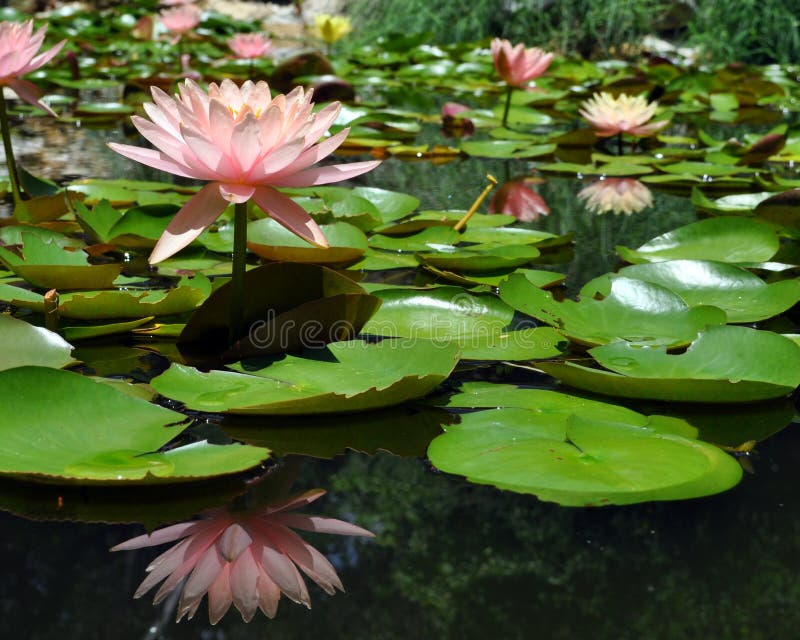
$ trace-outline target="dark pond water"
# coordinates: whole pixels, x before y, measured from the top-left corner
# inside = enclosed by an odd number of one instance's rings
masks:
[[[10,481],[0,482],[0,560],[4,569],[0,587],[0,638],[54,639],[237,638],[537,638],[792,639],[800,626],[800,505],[800,431],[792,424],[740,459],[749,471],[740,485],[725,494],[691,501],[593,509],[564,508],[437,473],[423,458],[350,452],[333,460],[299,459],[296,489],[321,487],[330,491],[315,511],[355,522],[378,534],[370,541],[325,536],[309,537],[334,563],[348,592],[331,598],[311,584],[312,610],[282,599],[275,621],[258,616],[247,626],[233,610],[212,628],[203,605],[193,621],[174,624],[174,598],[152,608],[147,596],[137,601],[130,599],[157,550],[109,554],[108,548],[144,530],[132,515],[155,507],[164,520],[187,518],[194,503],[206,508],[216,501],[212,492],[176,486],[154,492],[106,492],[34,487]],[[535,224],[541,229],[576,233],[576,257],[561,267],[575,286],[616,267],[615,244],[636,245],[695,218],[694,209],[685,197],[654,193],[654,207],[630,216],[593,215],[574,196],[580,185],[574,181],[549,181],[537,187],[553,212]],[[149,177],[143,170],[105,150],[105,140],[122,137],[121,129],[104,132],[36,122],[19,129],[21,163],[34,172],[48,176]],[[430,164],[389,161],[364,179],[365,184],[414,193],[424,206],[466,208],[481,189],[487,170],[499,176],[526,173],[526,165],[466,160],[432,168]],[[132,374],[145,380],[165,366],[157,354],[111,343],[97,343],[75,353],[100,375]],[[459,375],[540,385],[542,378],[493,367]],[[394,416],[412,432],[431,417],[398,409]],[[127,525],[58,521],[77,511],[90,521],[127,520]],[[212,434],[228,422],[212,422],[195,427]],[[49,151],[62,144],[71,151],[60,155]],[[263,426],[276,427],[284,423],[277,418]],[[355,430],[362,418],[352,417]]]

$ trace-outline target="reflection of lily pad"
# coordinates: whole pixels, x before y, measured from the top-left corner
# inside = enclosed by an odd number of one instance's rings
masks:
[[[782,313],[800,301],[800,279],[792,279],[767,284],[762,279],[743,268],[719,262],[692,260],[675,260],[628,266],[619,271],[620,276],[628,277],[663,286],[680,295],[690,306],[709,305],[723,309],[727,313],[728,322],[739,323],[763,320]]]
[[[617,251],[623,259],[631,263],[654,262],[679,259],[710,260],[729,263],[754,263],[769,261],[779,249],[779,240],[775,230],[768,225],[749,218],[729,217],[722,217],[703,220],[684,226],[652,239],[635,250],[619,245]]]
[[[446,427],[446,434],[432,441],[428,454],[433,464],[444,471],[466,476],[470,481],[524,493],[532,493],[541,499],[571,506],[593,506],[691,498],[723,491],[737,484],[741,476],[741,468],[735,460],[712,445],[671,433],[661,432],[652,426],[625,422],[606,422],[588,415],[550,414],[521,409],[497,409],[462,415],[462,423]]]
[[[180,482],[239,472],[257,465],[268,456],[268,450],[240,445],[215,446],[202,441],[160,453],[159,449],[180,432],[164,427],[184,419],[183,415],[134,397],[111,386],[74,373],[39,367],[21,367],[0,372],[0,399],[5,415],[0,426],[0,474],[20,476],[30,480],[110,484],[132,482]]]
[[[791,340],[775,333],[736,326],[712,327],[700,334],[684,354],[668,354],[663,347],[638,346],[620,341],[592,349],[588,352],[609,371],[590,368],[571,363],[540,362],[537,367],[569,385],[592,392],[625,397],[688,402],[750,402],[782,397],[792,392],[800,383],[800,347]]]
[[[165,372],[152,380],[152,386],[161,394],[184,403],[187,407],[201,411],[252,414],[307,414],[358,411],[388,406],[428,394],[450,374],[458,359],[458,351],[455,345],[438,345],[429,341],[385,340],[374,345],[359,341],[339,342],[308,352],[305,357],[286,356],[261,369],[248,370],[237,364],[238,371],[215,371],[204,373],[190,367],[174,364]]]
[[[538,288],[522,274],[514,274],[501,286],[500,293],[502,299],[514,307],[555,327],[563,334],[580,343],[596,345],[621,339],[637,342],[674,346],[689,343],[705,326],[725,323],[726,317],[723,311],[714,307],[690,307],[678,295],[659,285],[622,277],[613,278],[608,289],[591,292],[585,289],[579,302],[568,300],[556,302],[551,294]],[[602,295],[602,299],[597,299],[590,294]]]
[[[0,314],[0,362],[0,370],[30,365],[48,367],[61,368],[78,362],[70,356],[73,347],[57,334],[42,327],[36,327],[26,322],[4,314]]]

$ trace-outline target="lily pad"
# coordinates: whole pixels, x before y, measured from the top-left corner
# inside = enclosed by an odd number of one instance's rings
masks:
[[[526,265],[540,256],[540,252],[535,246],[521,245],[508,245],[495,243],[459,247],[448,245],[439,245],[436,252],[426,252],[417,254],[418,261],[426,265],[430,265],[440,269],[462,271],[483,271],[516,267]]]
[[[779,246],[779,239],[773,227],[750,218],[726,217],[705,219],[682,227],[652,239],[635,250],[622,246],[615,247],[617,251],[624,260],[633,263],[654,262],[679,259],[700,260],[709,260],[734,264],[747,263],[767,262],[777,253]]]
[[[266,218],[248,224],[248,248],[259,256],[268,260],[300,263],[333,264],[350,263],[362,257],[368,246],[366,237],[362,231],[353,225],[343,222],[320,225],[321,229],[330,246],[326,248],[315,247],[270,218]]]
[[[456,345],[438,345],[430,341],[388,340],[373,344],[357,341],[332,343],[323,349],[309,350],[305,357],[287,356],[259,369],[237,365],[238,371],[214,371],[203,373],[191,367],[174,364],[165,372],[152,380],[151,385],[162,395],[181,402],[191,409],[212,412],[274,415],[352,412],[389,406],[428,394],[450,374],[459,358]]]
[[[789,279],[768,284],[748,270],[720,262],[693,260],[675,260],[634,265],[620,269],[619,275],[640,280],[665,287],[681,296],[690,306],[709,305],[721,308],[726,312],[728,322],[737,323],[755,322],[775,316],[789,309],[800,300],[800,279]]]
[[[734,459],[712,445],[671,433],[663,433],[652,426],[608,421],[584,415],[542,413],[521,409],[496,409],[462,415],[462,423],[446,427],[446,434],[435,439],[428,449],[429,458],[440,470],[465,476],[472,482],[492,485],[517,492],[534,494],[541,499],[569,506],[601,506],[613,504],[629,504],[646,501],[683,499],[718,493],[736,485],[741,477],[741,467]]]
[[[611,371],[595,369],[571,363],[540,362],[536,367],[572,386],[592,392],[623,397],[685,402],[714,403],[752,402],[782,397],[792,392],[800,383],[800,346],[782,335],[738,326],[710,327],[698,336],[684,354],[670,354],[662,347],[632,345],[624,342],[617,342],[589,350],[596,361]]]
[[[614,277],[605,288],[599,286],[591,291],[584,287],[580,301],[565,300],[557,303],[551,294],[538,288],[524,274],[514,274],[500,286],[500,298],[515,308],[555,327],[563,334],[581,344],[598,345],[622,339],[633,342],[672,346],[684,345],[692,341],[699,331],[710,325],[724,324],[726,320],[725,312],[715,307],[690,307],[681,297],[662,286],[624,277]]]
[[[44,328],[34,326],[24,321],[4,314],[0,314],[0,360],[0,370],[30,365],[35,366],[62,368],[79,362],[70,355],[74,348],[59,335]]]
[[[257,465],[269,455],[269,450],[241,445],[217,446],[199,442],[162,452],[158,451],[181,430],[164,428],[185,419],[183,415],[134,397],[111,386],[74,373],[39,367],[21,367],[0,372],[0,399],[6,415],[0,426],[0,473],[35,481],[53,482],[119,484],[129,483],[182,482],[239,472]]]

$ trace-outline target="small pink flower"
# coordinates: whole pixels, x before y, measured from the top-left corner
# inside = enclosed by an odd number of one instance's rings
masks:
[[[193,4],[182,4],[169,9],[162,10],[160,14],[161,20],[164,26],[170,33],[174,34],[173,43],[177,41],[182,35],[192,30],[199,24],[201,16],[201,12],[200,8]]]
[[[511,180],[503,184],[494,194],[489,205],[489,213],[501,213],[515,216],[519,221],[526,222],[538,220],[540,216],[549,214],[550,210],[543,198],[529,186],[524,178],[519,180]]]
[[[244,59],[253,59],[262,57],[268,54],[272,51],[273,47],[271,40],[260,33],[237,33],[226,42],[237,58]]]
[[[607,178],[597,180],[584,188],[578,193],[578,198],[584,200],[586,208],[594,213],[603,213],[612,212],[616,214],[623,213],[627,215],[639,212],[653,205],[652,193],[645,185],[636,179],[626,178]]]
[[[647,137],[654,134],[668,124],[667,120],[647,124],[654,115],[658,106],[657,102],[647,103],[646,97],[621,94],[615,99],[610,93],[602,92],[583,103],[580,113],[595,129],[596,136],[607,137],[621,133],[625,133],[637,137]]]
[[[33,34],[33,20],[20,23],[0,21],[0,87],[8,86],[23,100],[44,110],[54,116],[57,116],[49,107],[40,101],[43,94],[42,90],[31,82],[20,77],[39,68],[51,60],[61,49],[66,41],[62,41],[46,52],[38,53],[44,40],[46,29],[46,25]]]
[[[310,599],[305,582],[298,568],[329,594],[344,590],[335,569],[320,552],[291,529],[342,535],[374,537],[372,533],[355,525],[336,519],[313,515],[287,512],[306,506],[325,494],[324,490],[316,489],[289,498],[257,512],[236,512],[220,509],[207,512],[204,519],[173,525],[116,545],[111,551],[138,549],[181,540],[147,566],[148,575],[134,593],[137,599],[164,580],[155,597],[153,604],[157,604],[176,588],[182,591],[177,610],[178,622],[185,615],[190,619],[194,616],[204,596],[208,594],[209,619],[215,625],[233,604],[248,623],[259,609],[271,619],[275,616],[281,594],[310,608]]]
[[[240,87],[226,79],[219,85],[211,82],[207,93],[188,78],[179,87],[180,94],[172,98],[156,87],[151,88],[154,102],[142,105],[150,119],[132,115],[132,123],[156,149],[109,143],[113,150],[145,165],[184,177],[210,182],[191,198],[175,216],[157,243],[149,259],[152,264],[163,260],[187,246],[232,203],[242,203],[251,199],[279,223],[308,242],[325,247],[329,246],[319,227],[302,207],[275,188],[312,186],[342,181],[363,174],[380,164],[377,160],[311,168],[315,164],[333,153],[346,138],[349,128],[320,141],[339,113],[342,104],[334,102],[313,114],[312,92],[298,87],[288,94],[272,97],[267,83],[247,81]]]
[[[512,45],[508,40],[496,38],[491,41],[491,50],[496,71],[507,84],[514,87],[523,87],[531,80],[542,75],[549,66],[554,57],[552,53],[546,53],[538,48],[525,48],[523,44]]]
[[[447,102],[443,104],[441,111],[443,118],[451,117],[451,118],[455,117],[464,112],[470,110],[470,107],[459,103],[451,102]]]

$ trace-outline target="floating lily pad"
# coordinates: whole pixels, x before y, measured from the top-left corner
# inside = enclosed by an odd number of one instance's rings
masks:
[[[98,325],[75,326],[63,327],[61,330],[68,340],[75,341],[91,339],[113,335],[125,334],[153,320],[153,316],[146,317],[127,322]]]
[[[308,352],[305,357],[286,356],[263,368],[253,369],[237,366],[238,371],[215,371],[203,373],[193,368],[175,364],[151,382],[152,386],[161,394],[184,403],[189,408],[202,411],[249,414],[310,414],[358,411],[389,406],[428,394],[450,374],[459,357],[456,345],[438,345],[429,341],[416,341],[397,339],[371,344],[359,341],[339,342]]]
[[[450,245],[443,245],[436,247],[438,251],[418,253],[417,258],[421,263],[434,266],[441,269],[463,271],[484,271],[522,266],[531,262],[541,255],[539,250],[535,246],[521,245],[507,245],[496,243],[473,245],[467,247],[458,247]]]
[[[182,313],[193,310],[203,302],[211,292],[211,284],[205,276],[198,275],[191,279],[183,278],[175,288],[146,290],[124,289],[117,290],[72,292],[60,296],[59,312],[62,317],[96,320],[114,318],[140,318],[146,316],[162,316]]]
[[[0,372],[0,401],[6,414],[0,426],[0,474],[21,477],[27,480],[53,482],[120,484],[127,483],[182,482],[239,472],[257,465],[269,455],[269,450],[242,445],[216,446],[200,442],[159,453],[159,449],[178,434],[181,430],[164,428],[185,419],[183,415],[139,399],[110,386],[75,373],[39,367],[21,367]]]
[[[359,228],[345,222],[320,225],[321,229],[330,246],[329,248],[315,247],[270,218],[265,218],[249,224],[247,245],[249,249],[261,257],[268,260],[300,263],[337,264],[352,262],[359,259],[368,247],[366,236]]]
[[[768,262],[776,253],[779,247],[779,239],[774,229],[768,225],[749,218],[729,217],[702,220],[679,228],[650,240],[635,250],[622,246],[615,247],[621,258],[632,263],[654,262],[679,259],[700,260],[710,260],[735,264],[740,263]]]
[[[714,403],[725,402],[751,402],[782,397],[792,392],[800,383],[800,347],[791,340],[775,333],[736,326],[712,327],[700,334],[684,354],[670,354],[662,347],[640,346],[618,341],[589,351],[598,363],[611,371],[595,369],[571,363],[540,362],[536,367],[572,386],[592,392],[623,397],[686,402]]]
[[[690,306],[709,305],[721,308],[726,312],[728,322],[735,323],[755,322],[775,316],[789,309],[800,300],[800,279],[791,279],[768,284],[751,272],[736,266],[719,262],[692,260],[675,260],[634,265],[620,269],[619,275],[644,281],[665,287],[681,296]]]
[[[537,495],[540,499],[568,506],[600,506],[612,504],[628,504],[646,501],[684,499],[717,493],[735,486],[741,478],[741,467],[734,459],[712,445],[671,433],[663,433],[649,424],[604,421],[590,416],[555,413],[539,413],[523,409],[497,409],[461,415],[462,423],[446,427],[446,434],[435,439],[427,452],[433,464],[444,471],[466,476],[471,482],[493,485],[503,489]]]
[[[634,342],[673,346],[687,344],[692,341],[699,331],[710,325],[724,324],[726,320],[725,312],[715,307],[691,307],[679,296],[663,286],[623,277],[613,278],[605,289],[599,286],[591,291],[584,288],[580,301],[565,300],[557,303],[551,294],[538,288],[524,274],[514,274],[501,284],[500,295],[503,300],[515,308],[555,327],[563,334],[582,344],[597,345],[622,339]]]
[[[399,220],[374,229],[374,232],[386,235],[404,235],[413,233],[429,227],[442,226],[454,227],[464,216],[467,211],[423,211],[411,217]],[[470,228],[481,227],[496,227],[508,225],[517,221],[513,216],[496,214],[491,215],[483,214],[475,214],[469,221]]]
[[[800,230],[800,214],[798,214],[798,207],[800,207],[800,189],[794,189],[775,194],[768,198],[762,200],[755,208],[754,212],[756,216],[764,220],[779,224],[795,231]]]
[[[519,140],[485,140],[481,141],[466,141],[461,144],[461,150],[468,155],[489,158],[527,158],[538,157],[552,154],[557,148],[555,144],[533,144],[529,141]]]
[[[30,365],[35,366],[62,368],[79,362],[70,355],[74,348],[59,335],[44,328],[34,326],[24,321],[4,314],[0,314],[0,370],[8,369]]]

